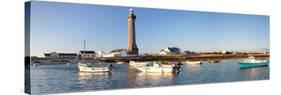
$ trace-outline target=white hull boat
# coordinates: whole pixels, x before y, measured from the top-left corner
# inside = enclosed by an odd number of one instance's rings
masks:
[[[104,64],[98,63],[98,60],[84,60],[84,57],[83,57],[81,62],[78,63],[78,68],[80,72],[88,72],[93,73],[98,72],[96,73],[103,72],[107,72],[112,71],[110,70],[114,67],[113,66],[112,64],[107,65],[109,64]],[[84,39],[84,52],[85,50],[86,42]],[[86,52],[81,53],[83,54]]]
[[[174,70],[174,65],[172,64],[167,65],[161,64],[159,64],[155,62],[154,61],[153,66],[138,67],[137,68],[138,70],[142,72],[155,73],[172,73]]]
[[[151,62],[142,62],[134,61],[130,61],[129,64],[130,66],[139,67],[144,67],[149,64],[151,64]]]
[[[126,62],[124,62],[117,62],[117,64],[122,64]]]
[[[202,62],[200,61],[186,61],[186,63],[191,65],[198,64],[202,64]]]
[[[111,67],[103,64],[98,64],[98,63],[94,65],[90,65],[83,63],[78,63],[78,68],[80,72],[107,72],[111,71]]]
[[[167,68],[161,67],[157,68],[153,67],[140,67],[136,69],[140,70],[142,72],[157,73],[172,73],[173,72],[173,68]]]

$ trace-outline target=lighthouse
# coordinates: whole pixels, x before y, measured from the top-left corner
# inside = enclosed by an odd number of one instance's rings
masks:
[[[134,14],[133,9],[130,9],[129,12],[127,20],[128,18],[128,40],[127,53],[130,54],[138,54],[138,50],[136,42],[135,26],[136,15]]]

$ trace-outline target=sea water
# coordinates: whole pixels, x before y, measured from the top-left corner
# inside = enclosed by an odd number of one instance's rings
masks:
[[[134,67],[129,66],[127,63],[121,64],[117,64],[113,63],[115,68],[113,71],[105,73],[89,73],[79,72],[76,64],[68,64],[70,65],[63,64],[30,66],[31,74],[31,94],[37,94],[60,93],[72,92],[91,91],[100,90],[119,89],[130,88],[151,87],[176,85],[199,84],[208,83],[229,82],[238,81],[261,80],[265,80],[269,79],[269,66],[264,67],[260,67],[241,69],[238,64],[236,59],[230,60],[222,60],[218,63],[210,63],[204,60],[202,65],[190,65],[186,64],[182,65],[182,69],[180,73],[145,73],[137,71]]]

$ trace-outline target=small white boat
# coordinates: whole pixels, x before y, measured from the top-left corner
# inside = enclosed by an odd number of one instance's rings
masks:
[[[151,62],[146,62],[148,61],[143,62],[137,61],[131,61],[130,60],[129,65],[136,67],[145,67],[147,65],[153,63]]]
[[[111,71],[112,68],[114,68],[112,64],[102,64],[97,61],[99,60],[84,60],[84,57],[83,57],[81,62],[78,63],[78,68],[80,72],[89,72],[93,73],[98,72],[107,72]],[[84,39],[84,52],[85,50],[86,42]],[[83,52],[82,54],[84,54]]]
[[[200,61],[186,61],[186,63],[191,65],[198,64],[202,64],[202,62]]]
[[[124,62],[117,62],[117,64],[122,64],[126,62]]]
[[[175,65],[173,64],[160,64],[156,62],[154,62],[152,66],[137,67],[138,70],[142,72],[155,73],[172,73],[175,69],[174,70]]]
[[[112,65],[111,64],[109,65],[97,63],[91,64],[93,63],[78,63],[78,68],[80,72],[94,72],[92,73],[97,72],[107,72],[111,71]]]

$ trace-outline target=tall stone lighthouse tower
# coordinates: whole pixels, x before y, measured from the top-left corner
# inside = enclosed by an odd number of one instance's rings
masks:
[[[135,23],[136,15],[134,14],[133,9],[131,9],[129,10],[128,19],[128,42],[127,53],[130,54],[138,54],[138,49],[136,43],[135,28]]]

